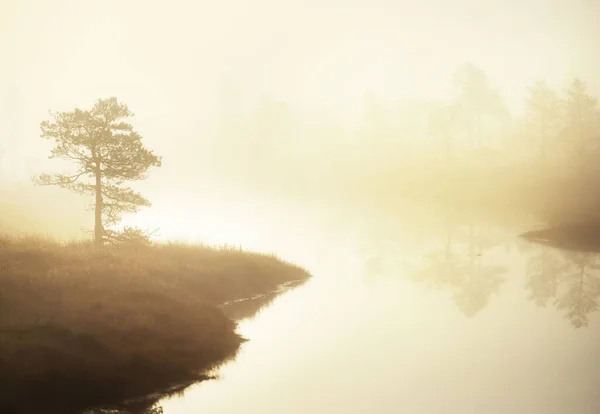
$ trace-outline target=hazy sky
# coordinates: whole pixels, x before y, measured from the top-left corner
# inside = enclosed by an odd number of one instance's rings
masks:
[[[0,134],[14,133],[21,141],[21,147],[46,153],[48,147],[40,145],[39,122],[47,116],[47,110],[68,110],[77,105],[88,108],[97,98],[114,95],[128,103],[136,115],[135,123],[150,146],[167,157],[182,150],[173,143],[184,143],[212,135],[219,89],[224,78],[233,81],[251,98],[265,92],[298,108],[328,109],[333,112],[353,117],[365,94],[372,91],[386,99],[444,97],[450,95],[453,70],[469,60],[486,70],[492,83],[500,88],[508,102],[517,108],[527,85],[541,77],[560,89],[574,75],[585,79],[594,93],[600,92],[600,24],[600,0],[412,1],[400,0],[272,0],[172,1],[110,0],[101,2],[78,0],[0,0]]]

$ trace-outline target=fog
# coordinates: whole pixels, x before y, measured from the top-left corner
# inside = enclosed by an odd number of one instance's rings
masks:
[[[56,221],[62,221],[70,237],[88,224],[80,198],[65,190],[32,188],[30,177],[37,172],[60,170],[61,162],[46,159],[52,144],[39,138],[39,124],[52,112],[91,107],[96,99],[115,96],[135,113],[133,124],[143,137],[144,144],[163,157],[163,166],[137,185],[154,204],[158,222],[146,224],[167,229],[168,204],[189,205],[225,194],[225,185],[255,194],[247,181],[252,174],[261,186],[280,181],[265,193],[286,200],[285,189],[307,187],[315,195],[328,181],[351,180],[391,184],[395,177],[370,176],[367,171],[415,161],[414,153],[439,150],[439,135],[431,131],[430,108],[454,102],[458,93],[454,80],[455,72],[469,62],[485,72],[490,88],[496,90],[502,110],[484,119],[486,139],[482,147],[502,150],[515,141],[533,141],[532,135],[515,132],[519,118],[525,116],[527,88],[540,79],[561,94],[575,77],[584,81],[591,96],[600,94],[599,63],[596,43],[600,33],[594,17],[600,14],[598,2],[497,1],[423,2],[391,1],[313,2],[227,1],[216,4],[176,0],[168,3],[127,2],[25,1],[4,0],[0,6],[0,102],[0,128],[2,152],[2,189],[18,196],[3,195],[3,202],[42,208],[41,221],[55,222],[46,228],[58,231]],[[42,213],[55,203],[68,207],[72,223]]]
[[[162,387],[166,372],[198,379],[197,372],[233,357],[221,370],[223,378],[194,385],[183,394],[158,401],[165,413],[228,412],[372,412],[599,413],[600,373],[597,349],[600,321],[600,47],[600,2],[596,0],[423,0],[297,0],[149,1],[0,0],[0,275],[8,293],[1,293],[0,322],[6,355],[40,354],[40,367],[15,357],[1,373],[0,412],[8,400],[19,413],[33,403],[64,404],[66,388],[76,409],[125,400],[125,384]],[[45,239],[15,238],[14,234],[34,234],[57,240],[136,241],[143,243],[99,249],[90,243],[59,244]],[[222,311],[229,302],[243,304],[239,313]],[[197,346],[207,359],[197,366]]]

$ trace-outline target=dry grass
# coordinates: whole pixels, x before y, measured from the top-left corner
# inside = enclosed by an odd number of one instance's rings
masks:
[[[40,412],[40,402],[46,411],[66,413],[79,411],[89,406],[117,402],[125,398],[155,391],[179,381],[191,380],[205,370],[234,355],[242,340],[235,332],[235,323],[225,316],[218,305],[227,301],[271,291],[283,282],[308,278],[306,271],[271,256],[247,253],[239,250],[175,244],[95,248],[89,243],[59,243],[41,239],[0,237],[0,413]]]

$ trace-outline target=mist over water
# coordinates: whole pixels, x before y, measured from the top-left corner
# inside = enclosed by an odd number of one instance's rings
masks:
[[[227,0],[213,4],[181,0],[159,3],[111,0],[95,4],[72,0],[11,0],[0,2],[0,234],[34,234],[62,240],[89,239],[94,225],[94,196],[31,183],[42,172],[77,174],[73,159],[48,159],[55,142],[40,138],[40,123],[52,119],[52,113],[91,109],[97,100],[115,97],[132,111],[131,123],[144,145],[162,158],[162,164],[130,185],[152,204],[123,214],[108,231],[128,226],[155,231],[152,241],[202,243],[273,254],[308,270],[314,276],[240,323],[238,331],[249,339],[236,358],[216,371],[220,379],[203,382],[160,402],[166,414],[219,413],[489,413],[592,414],[600,411],[600,253],[580,249],[564,250],[525,241],[517,235],[534,229],[575,224],[594,230],[600,222],[600,56],[598,50],[600,1],[429,1],[417,2],[381,0],[323,1]],[[582,235],[566,232],[568,243]]]
[[[345,216],[346,231],[305,229],[298,215],[291,215],[286,234],[280,238],[269,230],[256,237],[276,252],[302,261],[315,276],[313,280],[280,297],[254,317],[241,322],[238,330],[249,339],[235,360],[218,371],[219,380],[204,382],[187,389],[183,395],[161,401],[165,413],[226,412],[331,412],[348,413],[381,412],[591,413],[600,409],[600,358],[596,349],[600,339],[600,274],[597,269],[598,255],[570,253],[528,243],[515,237],[515,225],[506,222],[458,219],[454,214],[418,213],[406,208],[399,218]]]

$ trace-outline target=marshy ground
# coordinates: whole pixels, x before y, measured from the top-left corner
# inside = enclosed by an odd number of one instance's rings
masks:
[[[170,386],[202,379],[205,371],[234,356],[243,340],[235,331],[236,323],[219,306],[229,301],[270,293],[283,283],[307,279],[309,274],[300,268],[270,255],[254,254],[235,249],[177,244],[159,244],[148,246],[108,246],[99,249],[88,243],[60,243],[41,239],[0,236],[0,411],[7,414],[49,412],[76,413],[93,406],[119,403],[125,399],[163,390]]]

